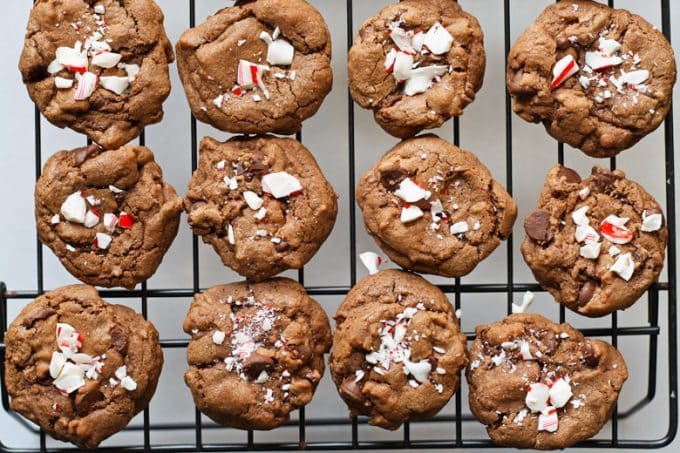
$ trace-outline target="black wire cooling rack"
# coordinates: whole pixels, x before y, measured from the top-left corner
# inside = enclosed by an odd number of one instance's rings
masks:
[[[616,313],[610,315],[610,327],[581,329],[587,337],[611,337],[611,343],[616,347],[620,336],[649,341],[646,395],[625,411],[616,409],[611,419],[611,436],[581,442],[577,447],[655,449],[671,444],[678,429],[677,379],[676,238],[673,114],[671,110],[664,124],[666,199],[666,219],[670,234],[667,253],[667,266],[669,281],[656,283],[649,291],[647,320],[638,326],[619,327]],[[124,447],[108,447],[101,450],[116,451],[187,451],[308,450],[470,448],[494,448],[491,440],[466,438],[462,423],[475,422],[472,416],[462,411],[461,393],[455,394],[455,416],[435,416],[428,422],[451,423],[455,430],[455,438],[443,440],[420,440],[411,436],[409,423],[404,425],[402,440],[380,441],[360,439],[358,426],[367,422],[362,418],[306,418],[304,407],[299,412],[299,420],[288,423],[299,428],[298,442],[274,443],[255,443],[253,430],[248,432],[247,441],[242,443],[203,443],[203,430],[217,428],[214,424],[203,424],[200,412],[196,410],[194,424],[151,423],[148,408],[143,412],[143,425],[129,426],[126,430],[143,431],[143,443]],[[619,439],[618,421],[633,416],[655,399],[657,382],[664,377],[657,374],[657,365],[660,360],[658,346],[660,336],[668,342],[668,418],[655,414],[661,422],[668,422],[667,434],[657,439]],[[348,139],[350,222],[350,286],[322,286],[306,287],[309,294],[318,296],[345,295],[357,281],[356,220],[354,192],[355,182],[355,145],[353,100],[349,97],[348,118]],[[461,295],[465,293],[493,293],[507,295],[507,312],[510,313],[514,294],[526,291],[543,291],[538,285],[514,282],[512,237],[507,248],[507,269],[506,282],[490,284],[461,284],[460,279],[455,279],[451,285],[438,285],[444,292],[453,296],[456,308],[461,307]],[[177,289],[148,289],[144,283],[139,290],[105,290],[100,292],[105,299],[136,298],[141,301],[142,314],[147,317],[148,298],[190,298],[200,290],[199,273],[198,238],[193,236],[192,253],[193,287]],[[44,292],[42,245],[38,242],[36,257],[37,269],[37,291],[8,291],[5,283],[0,280],[0,340],[8,327],[7,304],[33,299]],[[0,342],[1,407],[39,438],[40,448],[18,449],[5,445],[0,439],[0,451],[18,452],[72,451],[66,448],[47,448],[46,437],[43,432],[9,409],[9,400],[4,381],[5,344]],[[306,442],[306,426],[349,426],[352,436],[345,440],[325,442]],[[505,104],[506,148],[506,188],[512,195],[513,159],[511,108],[510,96],[506,94]],[[154,445],[150,439],[151,433],[171,430],[194,430],[194,443]],[[42,153],[40,112],[35,108],[35,175],[37,180],[41,172]],[[660,0],[663,33],[671,41],[670,0]],[[197,124],[195,118],[190,117],[192,170],[196,170],[198,154]],[[505,55],[510,51],[510,0],[503,0]],[[659,323],[659,294],[667,292],[668,323],[663,333]],[[352,44],[354,35],[353,0],[346,0],[348,49]],[[160,339],[163,349],[187,348],[188,339]],[[195,0],[189,0],[189,25],[195,26]],[[454,118],[453,142],[458,146],[460,139],[459,120]],[[564,146],[560,142],[557,146],[557,161],[564,162]],[[565,308],[560,306],[560,323],[565,320]],[[298,280],[304,285],[304,269],[298,272]],[[617,165],[613,157],[609,162],[612,169]],[[474,333],[468,333],[468,339],[474,338]],[[139,143],[144,145],[144,132]],[[608,0],[609,7],[615,2]]]

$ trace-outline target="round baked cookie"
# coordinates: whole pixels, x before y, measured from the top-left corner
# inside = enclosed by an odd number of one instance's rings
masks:
[[[52,250],[71,274],[85,283],[106,287],[122,286],[131,289],[154,274],[177,233],[182,209],[182,200],[171,186],[163,181],[161,168],[155,163],[153,154],[148,148],[137,146],[126,146],[116,150],[104,151],[94,144],[86,147],[56,153],[46,162],[35,189],[35,212],[38,234],[41,242]]]
[[[558,165],[550,170],[536,208],[525,220],[526,237],[521,249],[524,257],[537,280],[556,300],[574,311],[587,316],[596,317],[627,308],[636,302],[657,279],[663,267],[668,233],[660,206],[639,184],[626,179],[623,172],[594,167],[591,176],[583,181],[575,171]]]
[[[546,450],[566,448],[591,437],[599,432],[612,414],[620,391],[628,376],[626,364],[621,354],[611,345],[602,341],[584,338],[583,334],[568,324],[557,324],[537,314],[514,314],[501,321],[476,328],[476,338],[468,351],[469,363],[466,374],[469,390],[469,405],[474,416],[487,427],[488,434],[497,446]]]
[[[163,116],[162,104],[170,92],[168,64],[174,60],[173,50],[163,27],[164,14],[153,0],[37,0],[31,13],[19,67],[31,98],[49,121],[59,127],[67,127],[85,134],[106,149],[117,149],[137,137],[146,125],[160,122]]]
[[[186,31],[180,38],[176,46],[179,72],[192,112],[197,119],[224,131],[249,134],[265,133],[292,134],[300,130],[303,121],[316,113],[332,86],[333,77],[330,63],[331,55],[331,37],[321,13],[304,0],[255,0],[237,2],[233,7],[225,8],[212,15],[203,23]]]
[[[299,283],[285,278],[277,278],[260,283],[236,283],[216,286],[196,295],[184,323],[184,330],[193,337],[187,349],[189,368],[184,375],[186,384],[191,390],[196,406],[206,415],[219,424],[242,429],[269,430],[286,423],[291,412],[308,404],[324,372],[324,354],[328,352],[332,342],[329,321],[321,306],[309,296]]]
[[[673,49],[662,33],[641,17],[621,9],[616,10],[600,3],[585,0],[559,1],[548,7],[518,39],[508,57],[507,80],[508,88],[514,100],[512,109],[527,122],[542,122],[550,135],[594,157],[611,157],[632,146],[662,123],[670,109],[672,93],[676,78],[676,66]]]
[[[46,433],[57,439],[70,442],[84,448],[94,448],[105,439],[124,428],[134,416],[148,405],[155,391],[163,362],[158,333],[152,324],[128,307],[105,303],[93,287],[84,285],[71,285],[47,292],[25,307],[9,327],[6,336],[5,381],[11,400],[11,408],[40,426]]]
[[[351,416],[362,415],[370,417],[369,424],[392,430],[397,429],[402,423],[434,416],[449,400],[458,388],[461,369],[466,366],[466,339],[459,329],[459,322],[446,296],[436,287],[417,275],[397,270],[385,270],[361,280],[349,293],[335,314],[336,327],[329,366],[340,395],[349,407]]]
[[[379,162],[361,178],[356,191],[357,201],[362,210],[366,227],[378,245],[394,262],[410,270],[450,277],[458,277],[468,274],[504,240],[510,236],[517,213],[517,207],[508,193],[495,181],[487,168],[471,153],[463,150],[433,135],[426,135],[401,142],[381,158]]]
[[[467,13],[454,0],[404,0],[385,8],[363,24],[349,53],[349,84],[352,97],[363,108],[372,109],[376,120],[385,131],[399,138],[411,137],[424,129],[438,128],[453,116],[460,116],[482,86],[486,62],[482,31],[476,18]]]
[[[314,256],[333,228],[337,213],[337,196],[309,151],[299,141],[271,136],[236,137],[222,143],[208,137],[201,141],[199,165],[190,182],[184,205],[191,226],[195,234],[202,236],[204,242],[212,245],[224,264],[243,276],[255,281],[261,281],[288,269],[299,269]]]

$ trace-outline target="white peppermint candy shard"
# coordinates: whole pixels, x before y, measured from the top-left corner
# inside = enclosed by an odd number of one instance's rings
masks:
[[[294,57],[294,47],[287,41],[283,39],[278,39],[268,44],[267,59],[268,63],[275,66],[289,66],[292,64]]]
[[[549,392],[551,405],[557,408],[561,408],[565,406],[573,394],[570,385],[563,377],[554,382]]]
[[[57,352],[53,352],[51,358],[49,371],[52,378],[55,379],[58,377],[66,363],[66,359],[64,357],[62,353]]]
[[[620,65],[623,61],[620,57],[616,56],[604,56],[598,52],[587,52],[585,61],[587,65],[591,68],[596,71],[606,69],[611,67]]]
[[[526,291],[523,297],[522,303],[519,305],[513,303],[512,308],[512,313],[524,313],[531,305],[536,297],[531,291]]]
[[[213,343],[218,345],[222,345],[224,342],[226,336],[225,332],[221,331],[215,331],[213,334],[212,339]]]
[[[72,79],[68,79],[57,76],[56,78],[55,76],[55,87],[59,89],[67,89],[72,87],[74,82]]]
[[[100,79],[101,86],[106,89],[116,94],[120,95],[127,89],[129,85],[129,81],[128,77],[116,76],[102,76]]]
[[[579,67],[574,59],[572,55],[567,55],[555,63],[552,71],[553,77],[551,84],[551,88],[555,89],[561,85],[570,77],[575,74],[579,71]]]
[[[231,178],[227,176],[226,175],[223,179],[225,184],[227,185],[230,190],[234,190],[238,189],[238,182],[236,178],[237,177]]]
[[[412,206],[403,207],[401,213],[401,223],[408,223],[416,220],[423,217],[424,213],[419,207],[410,205]]]
[[[366,268],[369,272],[370,276],[375,274],[378,273],[378,268],[382,262],[382,258],[374,252],[364,252],[359,255],[359,257],[362,263]]]
[[[590,80],[588,77],[584,76],[580,76],[579,78],[579,82],[584,89],[588,89],[590,86]]]
[[[630,219],[625,217],[619,217],[614,215],[610,215],[601,223],[610,223],[615,226],[623,228]]]
[[[660,230],[663,223],[663,219],[661,214],[657,213],[647,216],[646,211],[643,211],[643,220],[641,228],[641,231],[646,232],[655,232]]]
[[[629,281],[632,276],[634,272],[634,262],[631,253],[625,253],[620,255],[619,255],[617,259],[610,269],[611,271],[616,273],[622,278],[626,281]]]
[[[393,73],[394,77],[398,82],[402,82],[406,80],[411,76],[412,72],[412,68],[414,60],[413,56],[404,52],[399,52],[396,56],[394,63],[393,69]]]
[[[136,78],[140,71],[140,66],[137,64],[126,64],[122,63],[124,64],[119,64],[118,67],[125,70],[128,77],[130,83],[132,83]]]
[[[104,68],[112,68],[116,66],[120,61],[122,56],[120,54],[108,51],[110,52],[102,52],[94,55],[91,60],[91,64]]]
[[[581,200],[585,200],[589,195],[590,194],[590,190],[587,186],[579,191],[579,197]]]
[[[599,38],[599,49],[601,53],[605,56],[611,56],[621,50],[622,46],[618,41],[611,39]]]
[[[93,228],[95,226],[99,223],[99,218],[93,211],[89,210],[88,210],[85,216],[84,222],[83,222],[85,227],[89,228]]]
[[[404,94],[408,96],[413,96],[426,91],[432,86],[432,82],[435,77],[441,76],[447,73],[449,69],[448,66],[433,65],[425,67],[413,69],[411,76],[406,82],[404,88]]]
[[[97,245],[99,249],[104,250],[108,249],[112,241],[112,237],[109,235],[105,233],[98,233],[100,232],[96,233],[96,239]]]
[[[105,14],[105,9],[104,5],[100,4],[98,4],[94,6],[94,12],[101,15]]]
[[[137,386],[137,383],[129,376],[125,376],[121,381],[121,386],[127,390],[132,391],[136,390]]]
[[[406,31],[400,27],[398,21],[390,25],[390,37],[395,44],[401,51],[413,54],[416,53],[412,45],[411,38],[410,34]]]
[[[80,192],[75,192],[67,197],[61,206],[61,215],[67,220],[76,223],[84,223],[87,211],[87,207],[85,199],[82,196]]]
[[[257,220],[261,220],[265,218],[266,217],[267,209],[263,207],[261,207],[254,216]]]
[[[124,190],[120,189],[115,186],[111,185],[108,186],[108,187],[110,191],[114,193],[115,194],[120,194],[124,192]]]
[[[595,229],[588,225],[578,225],[575,232],[575,237],[577,242],[584,243],[591,243],[598,242],[599,238],[599,235]]]
[[[418,382],[423,383],[428,381],[431,370],[431,363],[427,360],[422,360],[418,362],[412,362],[408,360],[404,360],[404,365],[408,371]]]
[[[53,215],[50,221],[50,223],[54,225],[55,224],[59,224],[61,221],[59,214],[54,214],[56,215]]]
[[[66,362],[57,378],[52,383],[60,390],[68,394],[73,392],[85,385],[84,372],[80,367],[72,363]]]
[[[389,72],[393,70],[396,59],[398,52],[396,49],[392,48],[386,55],[386,57],[384,65],[385,69]]]
[[[250,191],[247,191],[242,194],[245,200],[250,209],[257,211],[262,207],[264,200],[260,197],[254,192]]]
[[[115,231],[116,227],[118,223],[118,218],[115,214],[109,213],[105,213],[103,218],[103,222],[104,226],[107,231],[111,232]]]
[[[262,185],[263,191],[270,194],[278,199],[287,197],[302,191],[302,187],[298,179],[285,171],[283,172],[270,173],[262,177]]]
[[[410,178],[406,178],[400,182],[399,188],[395,191],[395,195],[403,200],[408,203],[414,203],[424,199],[428,199],[432,192],[427,191],[422,188]]]
[[[244,89],[248,89],[257,86],[262,90],[267,98],[269,98],[269,93],[262,79],[262,74],[270,70],[269,66],[256,64],[240,59],[237,74],[237,84]]]
[[[117,371],[115,371],[114,375],[120,380],[122,380],[126,375],[127,377],[127,369],[125,365],[124,365],[115,370]]]
[[[619,254],[621,253],[621,251],[618,247],[614,246],[611,246],[608,252],[610,256],[614,257]]]
[[[63,66],[73,70],[83,70],[87,68],[88,64],[87,55],[85,51],[81,51],[82,44],[78,41],[74,48],[68,47],[59,47],[56,51],[56,61]]]
[[[425,35],[423,40],[423,44],[433,55],[441,55],[449,52],[452,46],[454,40],[451,34],[438,22],[431,27]]]
[[[540,414],[538,421],[538,431],[542,431],[553,432],[557,431],[559,422],[557,412],[554,407],[548,407],[545,412]]]
[[[469,227],[467,223],[467,222],[462,221],[454,224],[450,226],[450,231],[453,235],[465,233],[465,232],[469,231]]]
[[[231,224],[229,224],[227,234],[228,232],[228,240],[229,244],[234,245],[236,244],[234,230]]]
[[[50,74],[55,74],[63,70],[64,69],[64,65],[62,65],[59,61],[55,59],[49,64],[47,68],[47,72]]]
[[[586,215],[587,211],[588,213],[589,207],[587,206],[583,206],[572,213],[572,218],[575,224],[578,225],[587,225],[589,224],[589,220]]]
[[[601,243],[597,242],[589,242],[580,248],[580,256],[589,259],[596,259],[600,256]]]
[[[533,360],[533,357],[530,351],[530,347],[528,342],[524,340],[520,342],[520,355],[522,359],[523,360],[527,361],[529,360]],[[513,312],[514,314],[514,309]]]
[[[547,401],[549,397],[549,387],[542,383],[534,383],[530,385],[530,389],[527,394],[525,398],[525,403],[528,408],[533,412],[541,412],[547,408]]]
[[[78,82],[74,95],[74,100],[81,100],[88,99],[96,89],[98,77],[94,73],[90,72],[86,72],[81,75],[77,74]]]
[[[620,80],[625,84],[639,85],[644,83],[649,77],[651,73],[647,70],[637,70],[635,71],[622,73]]]

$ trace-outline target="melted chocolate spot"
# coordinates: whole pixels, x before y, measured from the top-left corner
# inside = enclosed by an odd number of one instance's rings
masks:
[[[243,364],[244,369],[247,374],[253,379],[257,378],[260,374],[260,373],[273,365],[273,358],[262,355],[254,351],[246,358]]]
[[[47,318],[57,313],[53,308],[49,307],[44,307],[24,318],[22,323],[26,329],[31,328],[36,321],[42,320]]]
[[[89,158],[99,153],[100,149],[98,145],[93,144],[85,147],[76,148],[70,152],[73,155],[74,165],[79,166],[83,163]]]
[[[352,405],[357,406],[361,406],[365,400],[365,398],[362,392],[362,389],[359,383],[355,382],[356,378],[353,376],[347,376],[342,382],[340,386],[340,394]]]

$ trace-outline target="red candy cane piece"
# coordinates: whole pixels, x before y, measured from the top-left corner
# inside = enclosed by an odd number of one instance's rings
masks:
[[[120,216],[118,220],[118,225],[122,228],[130,228],[132,227],[134,223],[134,219],[132,215],[128,214],[125,212],[121,212]]]
[[[567,55],[557,62],[553,68],[553,80],[551,84],[551,88],[555,89],[563,84],[565,80],[566,80],[574,74],[578,72],[579,68],[574,59],[571,55]]]
[[[599,229],[603,236],[611,242],[617,244],[625,244],[630,242],[633,238],[633,233],[628,230],[624,227],[618,226],[606,220],[601,224]]]

